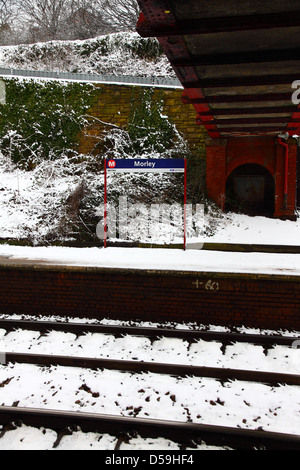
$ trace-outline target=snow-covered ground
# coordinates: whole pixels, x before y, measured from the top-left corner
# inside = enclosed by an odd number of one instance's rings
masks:
[[[300,254],[249,253],[226,252],[207,250],[189,250],[154,248],[80,248],[58,247],[33,247],[13,246],[7,245],[0,245],[0,261],[5,264],[10,263],[20,264],[24,263],[73,266],[154,270],[168,270],[202,272],[249,273],[285,275],[300,275]]]
[[[292,340],[290,349],[285,346],[276,346],[268,350],[267,354],[262,346],[236,343],[226,346],[224,353],[221,342],[200,340],[191,344],[181,339],[171,338],[156,339],[153,343],[149,338],[126,335],[125,337],[117,338],[111,334],[87,333],[77,338],[76,334],[53,331],[42,336],[39,332],[17,330],[6,334],[5,330],[0,329],[0,351],[21,352],[27,351],[33,354],[49,354],[82,357],[141,361],[146,362],[157,362],[169,364],[178,364],[198,366],[254,370],[295,374],[300,375],[300,350],[291,347],[298,337],[296,333],[290,335]],[[110,319],[100,323],[113,323]],[[246,332],[251,330],[246,328]]]
[[[46,162],[42,163],[33,171],[25,171],[12,164],[9,159],[0,154],[0,238],[14,238],[21,239],[31,234],[35,237],[39,237],[45,235],[55,220],[54,212],[62,212],[61,207],[65,199],[73,191],[81,178],[69,174],[68,171],[61,176],[57,176],[57,162]],[[63,166],[63,160],[58,164]]]
[[[94,433],[85,433],[79,430],[74,432],[71,435],[65,434],[57,445],[57,433],[51,429],[37,428],[22,425],[8,432],[0,439],[0,450],[53,450],[54,445],[56,450],[63,450],[67,451],[74,450],[86,450],[113,451],[118,442],[118,437],[106,434]],[[150,438],[146,439],[136,436],[128,442],[123,442],[119,448],[122,451],[133,451],[167,451],[171,453],[180,449],[179,445],[167,439],[161,438]],[[203,444],[197,446],[196,450],[224,450],[221,448],[209,446]]]
[[[7,406],[36,407],[117,415],[180,421],[191,420],[196,423],[241,427],[247,429],[261,428],[267,431],[300,434],[300,399],[298,387],[284,385],[273,387],[262,384],[239,381],[220,382],[214,379],[190,377],[181,378],[153,373],[134,374],[126,372],[60,367],[54,366],[47,368],[23,364],[0,365],[0,403]],[[189,364],[230,368],[242,368],[278,372],[299,373],[299,350],[295,348],[276,346],[265,353],[262,347],[249,344],[233,344],[222,350],[222,344],[216,341],[208,342],[201,340],[191,344],[179,339],[161,338],[152,343],[148,338],[127,336],[120,338],[107,334],[87,334],[77,337],[73,334],[54,332],[41,336],[38,332],[17,330],[7,333],[0,329],[0,350],[41,354],[79,355],[86,357],[105,357],[132,360],[157,361],[179,364]],[[51,449],[57,437],[52,430],[39,430],[23,426],[5,434],[0,440],[0,449]],[[58,449],[114,449],[117,439],[111,436],[93,433],[85,434],[79,431],[62,439]],[[177,450],[178,445],[164,439],[146,439],[137,438],[122,446],[121,450]],[[201,445],[197,450],[205,450],[207,446]]]
[[[300,246],[300,222],[299,218],[295,221],[286,221],[257,216],[253,217],[241,214],[230,213],[228,217],[221,221],[215,232],[212,236],[206,238],[206,242],[219,243],[224,243],[262,245],[277,245]]]

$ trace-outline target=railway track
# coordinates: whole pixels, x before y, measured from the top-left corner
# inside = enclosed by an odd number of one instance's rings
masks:
[[[213,378],[223,381],[228,381],[237,380],[251,382],[258,382],[273,386],[281,384],[300,386],[300,376],[295,374],[290,374],[270,372],[265,372],[249,370],[194,366],[190,366],[178,364],[158,363],[150,362],[103,359],[83,357],[65,356],[23,353],[14,353],[6,352],[5,357],[5,363],[18,363],[47,366],[78,367],[92,369],[104,369],[115,370],[138,373],[147,372],[185,377],[187,376]]]
[[[56,365],[70,367],[79,367],[93,369],[101,369],[118,370],[138,373],[145,372],[182,376],[209,377],[224,381],[239,380],[263,383],[274,386],[281,384],[300,386],[300,375],[283,373],[268,372],[252,370],[230,369],[226,368],[162,363],[133,360],[119,360],[99,358],[66,356],[50,354],[32,354],[28,352],[21,353],[5,351],[5,363],[23,363],[47,366]],[[75,334],[79,336],[87,332],[92,333],[110,334],[116,336],[144,336],[152,340],[163,337],[172,338],[179,338],[191,342],[201,339],[208,341],[217,341],[223,343],[223,352],[227,345],[238,342],[256,344],[268,349],[276,345],[292,346],[295,338],[290,336],[252,334],[199,330],[178,329],[170,328],[159,328],[95,324],[87,324],[68,322],[9,320],[0,320],[0,327],[8,332],[16,329],[38,331],[42,334],[51,331],[61,331]]]
[[[232,332],[216,331],[200,329],[186,329],[162,327],[152,327],[134,326],[86,323],[67,322],[59,321],[35,321],[22,320],[0,319],[0,327],[8,331],[19,329],[43,332],[56,331],[61,331],[81,335],[87,332],[117,335],[145,336],[151,339],[155,339],[160,337],[173,338],[179,338],[188,341],[196,341],[201,339],[207,341],[217,341],[221,342],[225,345],[231,344],[235,342],[256,344],[266,347],[272,347],[275,345],[291,346],[296,337],[290,336],[262,334],[256,334]]]
[[[238,450],[264,449],[269,450],[300,450],[300,436],[255,430],[233,428],[222,426],[207,425],[191,423],[185,423],[174,421],[135,418],[78,412],[69,412],[58,410],[52,410],[12,407],[6,407],[0,406],[0,422],[5,430],[5,426],[13,427],[13,423],[20,421],[28,426],[50,428],[56,431],[58,435],[58,439],[54,445],[57,446],[62,435],[71,432],[79,427],[84,432],[93,432],[108,433],[118,437],[117,447],[122,440],[128,440],[137,433],[142,437],[164,437],[180,444],[182,449],[189,447],[194,447],[204,441],[208,445],[228,447]]]
[[[236,449],[253,449],[300,450],[300,436],[266,431],[172,421],[108,415],[103,414],[28,408],[16,406],[0,406],[0,423],[3,427],[2,433],[15,423],[21,422],[27,425],[54,429],[61,437],[67,429],[78,428],[85,432],[100,432],[110,433],[118,437],[118,443],[136,433],[145,437],[164,437],[180,443],[182,449],[203,441],[208,445],[223,446]],[[59,356],[51,354],[36,354],[5,351],[5,364],[17,363],[47,366],[59,365],[66,367],[78,367],[86,369],[105,369],[137,373],[146,372],[184,377],[210,377],[224,382],[236,380],[240,381],[257,382],[273,386],[280,384],[300,386],[300,375],[246,370],[159,363],[134,360],[119,360],[69,356]],[[259,335],[203,330],[192,330],[172,328],[154,328],[66,322],[32,321],[0,319],[0,328],[5,329],[7,333],[17,330],[34,330],[43,334],[53,331],[72,333],[78,336],[88,332],[114,335],[118,337],[127,335],[144,336],[153,340],[161,337],[178,338],[191,342],[200,340],[221,342],[224,346],[238,342],[256,344],[268,349],[278,345],[291,347],[295,338],[291,336],[271,335]]]

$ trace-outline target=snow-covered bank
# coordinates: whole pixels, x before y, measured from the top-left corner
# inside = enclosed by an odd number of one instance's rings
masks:
[[[0,46],[0,67],[20,69],[77,73],[106,74],[143,77],[165,77],[177,78],[167,58],[160,50],[157,39],[143,39],[136,33],[116,33],[85,40],[63,41],[51,41],[42,43],[15,45],[17,46]]]
[[[231,213],[224,218],[216,228],[214,234],[209,237],[205,237],[205,242],[220,243],[258,244],[265,245],[279,245],[300,246],[300,220],[294,221],[274,219],[259,216],[253,217],[241,214],[235,214]]]

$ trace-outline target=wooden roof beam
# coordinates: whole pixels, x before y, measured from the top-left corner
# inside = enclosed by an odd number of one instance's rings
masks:
[[[222,125],[241,124],[239,125],[246,124],[274,124],[274,123],[283,125],[284,127],[290,123],[296,126],[300,127],[300,119],[282,118],[278,117],[274,118],[270,117],[271,118],[247,118],[225,119],[214,119],[204,124],[222,126]],[[200,116],[196,118],[197,122],[203,123]]]
[[[213,108],[208,112],[202,112],[201,114],[202,116],[211,115],[217,115],[215,116],[222,115],[226,116],[235,115],[248,115],[271,114],[278,114],[289,113],[289,114],[297,112],[297,106],[287,106],[269,107],[265,107],[240,108]]]
[[[293,49],[262,51],[244,51],[236,53],[225,54],[197,55],[173,60],[171,64],[175,67],[195,67],[199,66],[236,64],[251,63],[279,62],[293,60],[297,60],[300,56],[300,48],[291,48]]]
[[[287,128],[288,127],[270,126],[252,126],[244,127],[240,126],[232,127],[224,127],[218,126],[217,129],[211,129],[212,131],[216,131],[221,134],[222,133],[232,133],[236,132],[247,133],[258,133],[263,134],[267,132],[271,132],[278,133],[285,131],[294,131],[299,130],[299,126],[295,128],[295,126]],[[207,130],[210,131],[209,126],[207,126]]]
[[[276,85],[277,84],[288,84],[292,85],[293,81],[299,80],[299,74],[281,74],[277,75],[260,75],[242,76],[232,77],[204,78],[189,82],[183,82],[184,88],[209,88],[224,87],[247,86]]]
[[[280,102],[289,101],[291,104],[292,92],[292,88],[290,93],[277,93],[255,94],[247,94],[241,95],[225,94],[221,95],[207,96],[203,98],[190,98],[183,93],[182,100],[184,104],[222,104],[241,103],[252,102],[250,103],[261,102],[275,102],[282,101]]]
[[[190,35],[209,34],[219,32],[236,31],[277,28],[280,27],[284,28],[300,25],[300,9],[297,10],[270,14],[251,15],[216,18],[204,18],[185,21],[181,21],[177,18],[175,24],[169,24],[149,23],[146,21],[140,22],[137,27],[138,33],[143,37],[166,37]],[[155,17],[155,13],[152,15]]]

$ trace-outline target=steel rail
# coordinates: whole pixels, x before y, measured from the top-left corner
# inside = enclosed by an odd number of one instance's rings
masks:
[[[279,335],[257,334],[217,331],[162,327],[148,327],[84,323],[56,321],[37,321],[0,319],[0,327],[6,330],[23,329],[43,332],[60,331],[81,335],[87,333],[102,333],[100,334],[143,336],[154,339],[162,337],[175,338],[183,339],[187,341],[195,341],[199,340],[212,341],[218,341],[224,344],[231,344],[235,342],[249,343],[264,346],[275,346],[273,345],[291,346],[298,337]]]
[[[211,425],[156,419],[107,415],[91,413],[55,410],[0,406],[0,422],[3,426],[20,422],[26,425],[37,427],[50,428],[59,432],[69,427],[79,427],[82,432],[92,432],[107,433],[118,436],[138,433],[142,437],[165,437],[181,443],[190,444],[193,440],[194,446],[198,439],[209,445],[215,445],[228,446],[238,449],[300,450],[300,436],[296,435],[258,430],[244,429],[231,427]]]
[[[214,378],[223,381],[231,381],[235,380],[242,381],[263,383],[267,385],[275,386],[282,384],[300,386],[300,376],[295,374],[289,374],[251,370],[235,369],[231,369],[219,367],[212,367],[188,365],[163,363],[149,362],[134,360],[125,360],[83,357],[20,353],[8,352],[4,354],[4,360],[5,364],[13,363],[32,364],[40,366],[53,366],[74,367],[87,368],[95,370],[100,369],[105,369],[122,371],[134,373],[151,373],[164,374],[183,377]]]

